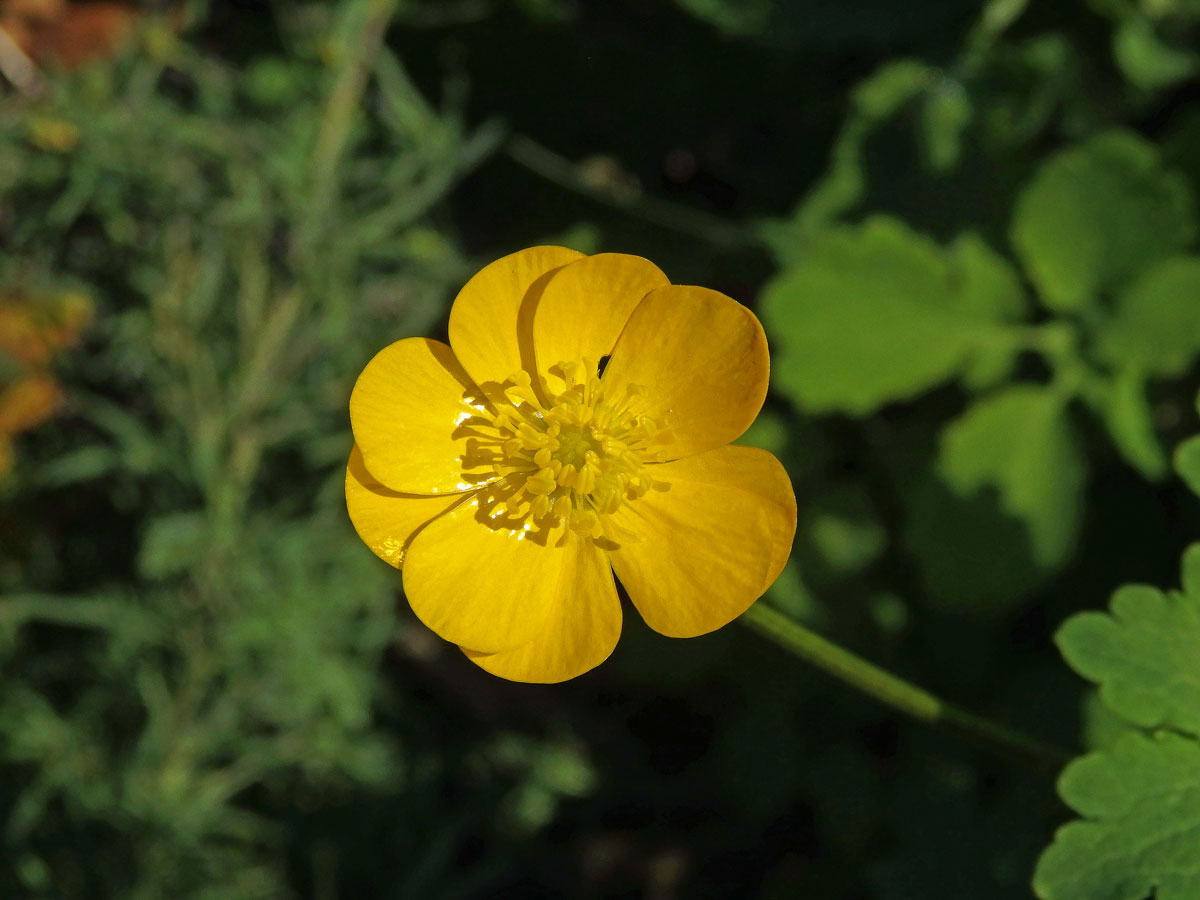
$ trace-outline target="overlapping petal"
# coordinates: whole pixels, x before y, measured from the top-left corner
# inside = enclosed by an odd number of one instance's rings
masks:
[[[404,562],[404,588],[411,606],[423,623],[444,639],[481,653],[501,653],[529,643],[541,632],[565,587],[564,577],[578,569],[579,542],[560,547],[539,544],[525,532],[490,526],[480,512],[478,498],[473,497],[429,523],[413,538]]]
[[[408,338],[385,347],[370,361],[357,380],[350,399],[350,415],[354,437],[368,471],[382,484],[396,491],[424,494],[439,494],[467,491],[476,486],[463,476],[470,429],[462,426],[477,412],[471,401],[480,403],[479,392],[446,344],[422,338]]]
[[[553,271],[584,256],[577,251],[553,246],[538,246],[508,255],[488,265],[471,278],[458,294],[451,309],[448,326],[450,343],[462,366],[478,384],[501,382],[522,368],[533,372],[532,321],[537,302]]]
[[[620,635],[622,620],[621,608],[609,562],[603,551],[588,542],[572,554],[567,567],[562,573],[560,593],[539,633],[527,644],[503,653],[485,654],[465,649],[467,656],[489,673],[514,681],[540,683],[556,683],[578,676],[602,663],[612,652]],[[581,543],[579,536],[569,535],[572,542]]]
[[[786,471],[772,454],[755,448],[730,446],[655,466],[654,477],[670,483],[669,491],[653,491],[611,515],[614,526],[642,537],[641,543],[627,542],[609,553],[613,568],[642,617],[655,630],[671,637],[692,637],[718,629],[745,611],[777,577],[788,557],[796,525],[795,499]]]
[[[664,448],[669,458],[683,457],[726,445],[740,436],[756,417],[765,398],[769,373],[769,358],[764,332],[756,317],[747,308],[719,292],[692,286],[671,285],[653,290],[636,307],[616,343],[603,376],[606,394],[617,397],[629,383],[643,386],[650,415],[665,419],[676,440]]]
[[[667,636],[686,637],[710,632],[740,615],[776,578],[787,559],[796,524],[795,500],[784,468],[767,452],[728,445],[753,421],[765,397],[769,365],[765,335],[753,314],[730,298],[704,288],[670,285],[658,267],[639,257],[614,253],[588,257],[563,247],[535,247],[498,260],[481,271],[460,291],[450,315],[450,346],[425,339],[402,340],[381,351],[362,372],[350,401],[356,444],[346,471],[347,506],[355,528],[373,552],[403,571],[405,591],[417,617],[484,669],[509,680],[550,683],[576,677],[607,659],[619,638],[622,618],[614,571],[648,625]],[[559,393],[557,363],[601,362],[607,356],[601,391]],[[521,370],[547,378],[552,390],[535,399],[512,385],[502,393],[493,389]],[[611,456],[630,489],[600,482],[617,476],[581,455],[589,446]],[[560,541],[545,541],[534,519],[577,526]],[[664,436],[667,462],[655,463],[655,448]],[[586,534],[596,526],[605,534],[599,544]]]
[[[610,353],[634,309],[651,290],[669,284],[669,279],[657,266],[643,258],[627,254],[605,253],[576,260],[553,273],[542,292],[533,317],[533,343],[538,370],[556,388],[555,375],[549,370],[560,361],[598,363]]]
[[[347,509],[353,525],[362,540],[376,555],[396,568],[401,568],[410,541],[417,531],[463,498],[459,495],[441,496],[406,494],[390,490],[378,482],[366,469],[357,446],[352,450],[347,467],[345,486]]]

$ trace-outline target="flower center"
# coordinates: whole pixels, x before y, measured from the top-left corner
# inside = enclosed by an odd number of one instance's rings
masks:
[[[491,469],[495,477],[480,492],[480,510],[498,526],[527,532],[565,527],[598,540],[605,534],[601,519],[651,490],[668,490],[668,484],[653,477],[647,464],[663,461],[661,446],[673,439],[662,423],[645,414],[644,388],[632,384],[617,397],[605,396],[595,365],[561,362],[550,370],[562,379],[563,389],[555,394],[543,383],[545,402],[534,389],[527,371],[511,376],[493,398],[495,414],[481,413],[473,457]]]

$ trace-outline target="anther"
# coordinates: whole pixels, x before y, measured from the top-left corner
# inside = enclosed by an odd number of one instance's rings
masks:
[[[556,394],[539,375],[540,395],[529,372],[518,372],[506,381],[500,396],[495,396],[496,413],[480,412],[495,436],[479,438],[472,454],[473,466],[490,469],[497,478],[489,489],[488,515],[502,527],[527,531],[538,528],[550,539],[560,528],[598,539],[605,536],[625,542],[605,518],[617,512],[624,503],[637,500],[651,490],[665,490],[669,486],[643,471],[643,465],[665,455],[651,448],[671,441],[671,434],[643,412],[645,390],[639,385],[626,385],[617,403],[604,402],[603,384],[591,359],[582,363],[562,361],[550,370],[564,377]]]

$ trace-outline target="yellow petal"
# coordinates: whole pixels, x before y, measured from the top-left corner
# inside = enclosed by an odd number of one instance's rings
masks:
[[[556,246],[538,246],[508,255],[488,265],[471,278],[458,294],[451,309],[448,326],[450,343],[463,367],[477,383],[501,382],[520,370],[534,371],[532,340],[532,317],[539,298],[551,272],[584,256],[576,251]]]
[[[357,380],[350,399],[350,415],[354,437],[366,467],[377,480],[393,490],[422,494],[436,494],[469,491],[477,485],[465,475],[471,416],[477,411],[470,401],[480,402],[477,388],[458,364],[448,345],[422,338],[406,338],[383,349],[369,362]]]
[[[486,671],[509,680],[534,683],[556,683],[576,677],[602,663],[612,652],[620,635],[622,618],[620,603],[607,556],[588,540],[575,553],[563,575],[561,590],[540,632],[526,644],[504,653],[486,654],[463,648],[466,655]],[[582,543],[578,535],[570,534],[569,540]]]
[[[371,476],[363,463],[360,451],[355,447],[351,453],[346,472],[345,489],[347,508],[352,523],[359,536],[376,555],[397,568],[401,568],[409,544],[417,531],[452,505],[462,499],[461,495],[442,497],[399,493],[386,488]]]
[[[560,361],[581,362],[586,359],[595,364],[610,353],[632,312],[650,290],[669,284],[669,280],[656,265],[640,257],[616,253],[604,253],[577,260],[556,271],[545,286],[533,318],[534,349],[539,370],[553,381],[549,369]]]
[[[740,615],[772,584],[788,559],[796,526],[795,499],[787,473],[774,456],[757,448],[730,446],[653,467],[654,478],[670,483],[668,491],[652,491],[626,504],[611,516],[614,524],[643,538],[640,543],[628,542],[608,553],[614,570],[649,627],[671,637],[691,637],[713,631]]]
[[[629,383],[644,386],[648,414],[657,419],[664,418],[675,440],[663,448],[668,458],[678,458],[723,446],[740,436],[755,418],[765,398],[769,372],[769,360],[765,335],[757,319],[747,308],[721,293],[699,287],[671,285],[650,292],[633,312],[613,350],[603,377],[606,396],[618,396]]]
[[[563,574],[573,570],[579,545],[547,546],[525,534],[488,526],[476,499],[472,498],[429,523],[414,537],[405,559],[403,583],[410,604],[419,619],[443,639],[485,653],[500,653],[528,643],[541,631],[562,591]]]

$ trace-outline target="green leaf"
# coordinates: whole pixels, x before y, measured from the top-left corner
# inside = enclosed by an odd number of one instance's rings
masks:
[[[1009,612],[1067,558],[1079,527],[1085,463],[1066,413],[1065,399],[1047,387],[1021,385],[1004,389],[977,402],[944,431],[935,470],[915,486],[909,496],[905,532],[906,545],[916,555],[927,594],[924,599],[938,608],[959,614],[997,615]]]
[[[980,28],[989,34],[998,35],[1012,25],[1025,11],[1029,4],[1030,0],[988,0],[984,7],[980,16]]]
[[[1184,441],[1176,447],[1173,459],[1175,470],[1194,493],[1200,495],[1200,434]],[[1196,408],[1200,412],[1200,394],[1196,400]]]
[[[969,497],[987,490],[994,490],[1001,510],[1023,523],[1028,532],[1034,559],[1041,567],[1055,567],[1063,562],[1073,547],[1080,517],[1085,462],[1066,414],[1065,399],[1050,388],[1021,384],[1003,390],[977,402],[943,432],[938,469],[945,483],[960,497]]]
[[[166,578],[184,571],[199,559],[208,537],[206,520],[202,512],[190,511],[171,514],[152,520],[147,526],[138,557],[138,569],[144,577],[152,580]]]
[[[73,450],[38,466],[34,478],[38,484],[50,487],[61,487],[91,481],[119,470],[127,462],[113,448],[102,445],[92,444]]]
[[[1197,54],[1169,46],[1156,35],[1150,22],[1140,16],[1132,16],[1124,19],[1114,33],[1113,42],[1114,57],[1126,78],[1136,86],[1147,91],[1159,90],[1190,77],[1197,70]]]
[[[1084,747],[1089,750],[1099,750],[1109,748],[1123,735],[1135,730],[1135,726],[1119,716],[1101,701],[1098,691],[1092,690],[1085,695],[1081,704],[1081,736]]]
[[[1149,479],[1159,480],[1169,472],[1167,458],[1154,428],[1152,411],[1145,395],[1145,382],[1137,371],[1127,369],[1120,372],[1111,383],[1100,411],[1112,439],[1124,459]]]
[[[994,320],[1006,317],[1008,303],[999,270],[974,239],[965,239],[952,259],[935,243],[894,219],[879,217],[859,227],[830,230],[814,241],[802,259],[767,285],[762,304],[763,319],[777,341],[775,368],[778,383],[803,408],[817,412],[840,411],[863,415],[888,402],[911,398],[961,373],[982,346],[1002,340],[1005,329]]]
[[[1200,656],[1200,585],[1193,576],[1187,593],[1164,593],[1150,586],[1130,585],[1120,588],[1112,598],[1110,613],[1085,612],[1068,619],[1055,638],[1066,660],[1081,675],[1099,684],[1100,698],[1111,710],[1141,727],[1168,727],[1200,735],[1200,678],[1196,667]],[[1200,543],[1189,549],[1186,563],[1194,573],[1200,562]]]
[[[963,133],[972,120],[973,108],[969,97],[960,82],[946,79],[926,96],[921,111],[921,122],[929,167],[936,173],[952,171],[958,164],[962,153]]]
[[[1200,257],[1188,256],[1169,259],[1153,267],[1115,298],[1112,316],[1101,325],[1096,338],[1097,352],[1101,359],[1114,367],[1137,367],[1150,374],[1165,377],[1178,377],[1186,372],[1200,352]]]
[[[1192,199],[1183,177],[1162,167],[1155,147],[1134,135],[1116,132],[1102,135],[1077,148],[1062,152],[1043,165],[1018,199],[1010,236],[1017,253],[1048,308],[1061,312],[1079,312],[1094,305],[1100,293],[1120,286],[1157,262],[1182,250],[1193,240],[1195,228]]]
[[[763,30],[771,10],[771,0],[676,0],[677,5],[681,7],[697,18],[707,21],[726,34],[733,35],[753,34]]]
[[[954,271],[961,293],[962,306],[974,315],[1006,321],[1021,321],[1027,313],[1027,302],[1019,274],[1006,259],[997,253],[976,234],[967,233],[960,236],[949,248],[953,258]],[[992,340],[981,344],[977,347],[963,375],[964,383],[973,390],[979,391],[994,387],[1008,379],[1021,348],[1010,332],[996,330]]]
[[[791,216],[783,221],[768,220],[760,225],[761,236],[782,264],[789,265],[801,260],[811,240],[822,234],[841,216],[860,204],[867,190],[865,150],[869,138],[941,77],[935,68],[920,60],[898,59],[885,63],[852,89],[850,97],[851,110],[831,150],[828,170],[802,199]]]
[[[1152,893],[1157,900],[1190,900],[1200,895],[1200,742],[1200,680],[1196,664],[1200,657],[1200,544],[1195,544],[1183,555],[1183,591],[1163,592],[1150,586],[1124,586],[1113,595],[1109,613],[1089,612],[1071,617],[1055,637],[1068,663],[1083,676],[1097,683],[1103,704],[1123,720],[1139,727],[1173,729],[1150,735],[1130,730],[1104,749],[1073,762],[1064,772],[1058,788],[1063,799],[1086,820],[1065,825],[1040,859],[1034,877],[1035,891],[1046,900],[1141,900]]]
[[[1059,782],[1060,796],[1085,819],[1069,823],[1057,832],[1054,842],[1040,857],[1033,879],[1036,894],[1044,900],[1142,900],[1152,894],[1156,900],[1193,900],[1200,895],[1200,744],[1189,738],[1167,732],[1151,736],[1131,732],[1118,739],[1110,749],[1085,756],[1068,765]]]
[[[960,291],[959,305],[965,311],[982,318],[1017,321],[1023,318],[1027,310],[1026,301],[1019,274],[1006,259],[994,250],[976,234],[969,232],[958,237],[949,248],[954,268],[952,273]]]
[[[1193,492],[1200,495],[1200,435],[1184,441],[1177,447],[1174,458],[1175,469]]]

